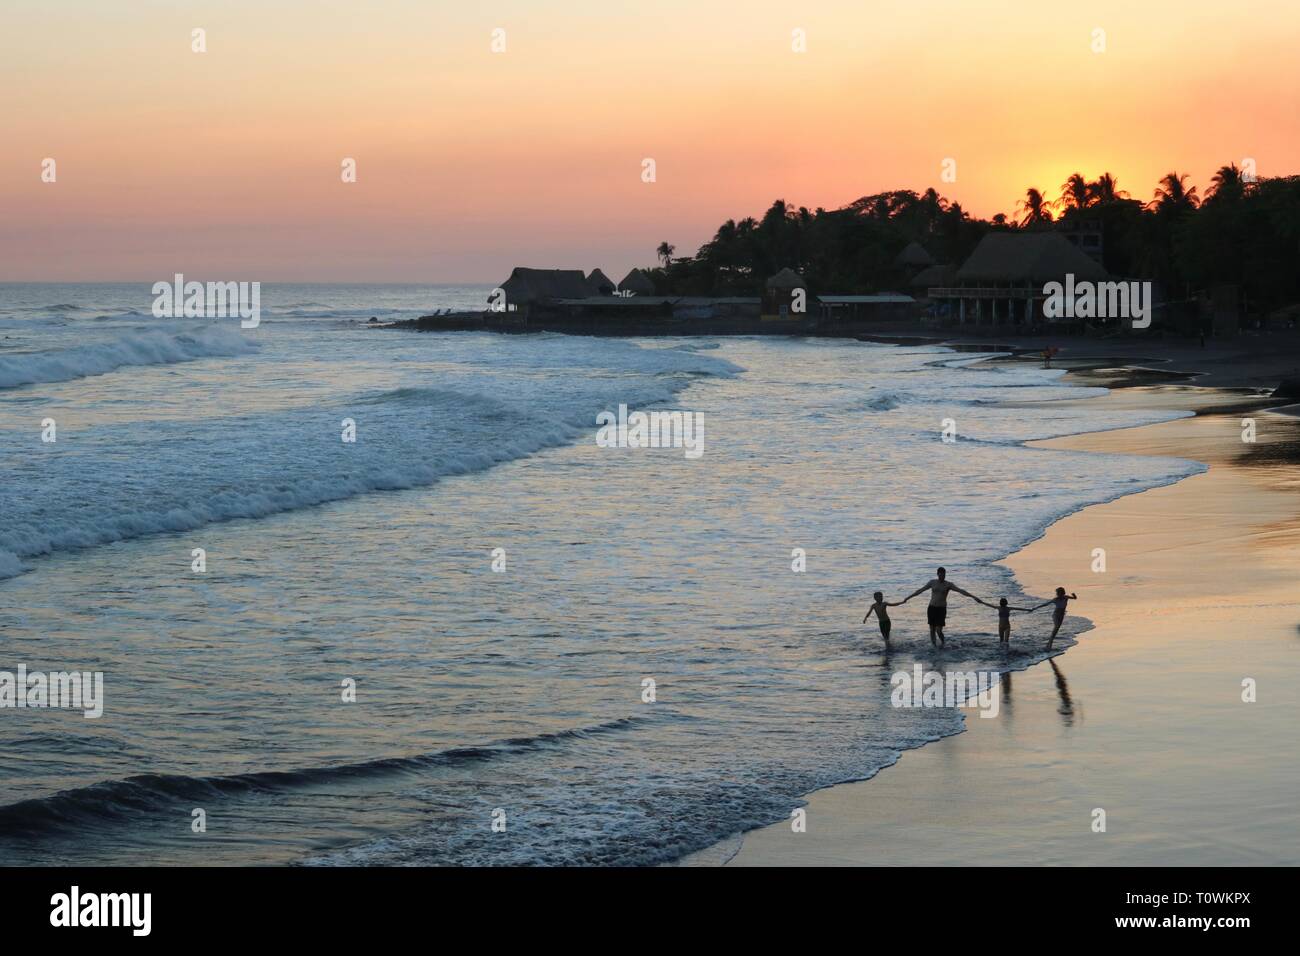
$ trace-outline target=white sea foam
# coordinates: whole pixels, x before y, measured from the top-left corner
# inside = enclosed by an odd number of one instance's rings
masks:
[[[0,389],[43,383],[61,382],[109,373],[124,367],[179,363],[212,357],[229,357],[256,351],[257,345],[249,337],[224,326],[210,326],[190,331],[147,331],[127,334],[108,341],[56,350],[0,355]]]
[[[0,579],[16,576],[23,570],[23,565],[19,558],[15,555],[7,551],[0,550]]]
[[[0,578],[20,573],[23,561],[56,552],[90,548],[154,534],[183,532],[234,519],[256,519],[372,493],[429,486],[444,477],[476,472],[573,441],[594,429],[596,412],[619,400],[647,408],[669,400],[699,374],[734,375],[732,363],[671,349],[641,349],[627,342],[602,347],[613,365],[635,370],[586,382],[550,370],[565,362],[597,363],[590,347],[557,340],[513,359],[488,351],[476,357],[506,371],[443,374],[438,385],[415,385],[369,392],[331,402],[329,409],[275,409],[260,415],[102,426],[10,462],[12,483],[0,492]],[[243,340],[237,331],[190,340],[191,336],[174,336],[186,355],[237,350]],[[353,446],[341,443],[339,425],[345,417],[358,421],[359,438]],[[167,343],[152,342],[136,356],[175,354]],[[548,369],[540,384],[527,365]]]

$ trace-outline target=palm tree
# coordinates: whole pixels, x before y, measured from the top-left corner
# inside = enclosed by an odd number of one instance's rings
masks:
[[[934,188],[930,187],[917,199],[916,208],[926,225],[927,232],[932,233],[948,208],[948,201],[939,195]]]
[[[701,246],[696,256],[716,269],[724,269],[735,265],[738,259],[737,248],[738,229],[734,219],[729,219],[720,226],[712,239]]]
[[[659,245],[656,251],[657,256],[663,263],[666,269],[671,263],[672,257],[675,252],[675,246],[663,240]]]
[[[1060,208],[1067,210],[1073,209],[1078,210],[1085,208],[1091,203],[1093,197],[1085,177],[1078,171],[1069,176],[1061,188]]]
[[[940,195],[933,187],[929,187],[919,198],[920,203],[937,211],[945,211],[949,204],[949,201]]]
[[[1167,174],[1160,180],[1160,184],[1154,192],[1153,199],[1147,206],[1160,212],[1179,212],[1197,208],[1200,205],[1195,186],[1188,186],[1185,181],[1189,178],[1186,174],[1179,174],[1175,171]]]
[[[1089,193],[1094,204],[1105,204],[1128,198],[1128,193],[1117,188],[1116,178],[1111,173],[1107,172],[1098,177],[1099,178],[1087,186]]]
[[[1234,162],[1219,168],[1212,177],[1212,185],[1207,194],[1207,199],[1235,200],[1241,198],[1245,191],[1245,183],[1242,177],[1242,171]]]
[[[1019,223],[1023,227],[1052,222],[1052,218],[1050,210],[1051,204],[1044,197],[1043,193],[1035,188],[1028,188],[1024,199],[1018,204],[1025,214]]]

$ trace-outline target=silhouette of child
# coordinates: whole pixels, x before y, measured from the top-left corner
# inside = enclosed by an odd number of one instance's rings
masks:
[[[1006,597],[1002,597],[996,608],[999,619],[998,630],[999,642],[1009,642],[1011,629],[1009,616],[1011,611],[1028,612],[1032,609],[1010,606]],[[979,601],[986,606],[995,607],[986,602]]]
[[[1051,635],[1046,646],[1050,648],[1062,625],[1065,617],[1067,605],[1070,600],[1077,600],[1077,594],[1072,593],[1068,595],[1063,587],[1058,587],[1054,598],[1030,610],[1035,610],[1050,605],[1054,605],[1053,619],[1054,625]]]
[[[898,606],[906,602],[884,602],[882,592],[877,591],[873,593],[874,602],[863,619],[864,625],[874,611],[877,616],[880,630],[885,643],[889,643],[890,633],[892,624],[888,614],[886,608]]]

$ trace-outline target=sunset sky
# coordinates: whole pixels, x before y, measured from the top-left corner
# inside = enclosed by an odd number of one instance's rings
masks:
[[[651,264],[661,239],[689,255],[726,219],[760,214],[775,199],[829,209],[882,189],[935,187],[973,214],[1011,213],[1029,185],[1056,197],[1067,174],[1113,172],[1133,197],[1148,200],[1159,176],[1176,167],[1203,191],[1215,167],[1253,156],[1260,176],[1300,173],[1300,5],[1293,0],[1098,0],[746,2],[592,0],[452,3],[441,0],[5,0],[0,11],[0,280],[152,281],[180,271],[195,278],[297,281],[496,282],[514,265],[603,269],[617,280],[630,266]],[[357,183],[340,181],[345,156],[357,160]],[[191,30],[205,29],[207,53],[191,52]],[[940,181],[941,162],[957,161],[957,182]],[[57,183],[40,181],[46,157],[57,162]],[[656,160],[657,182],[642,183],[641,162]],[[794,29],[806,30],[807,53],[790,49]],[[491,52],[493,29],[505,29],[506,52]],[[1096,27],[1105,30],[1106,52],[1091,50]]]

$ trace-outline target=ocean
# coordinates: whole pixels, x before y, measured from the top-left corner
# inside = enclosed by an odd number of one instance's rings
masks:
[[[367,328],[367,322],[482,305],[487,287],[264,285],[257,329],[233,319],[155,319],[149,285],[0,285],[0,672],[103,672],[103,716],[42,707],[0,708],[0,864],[668,864],[753,827],[787,818],[811,790],[873,775],[908,749],[959,731],[974,711],[890,706],[891,674],[911,670],[1014,670],[1041,660],[1051,612],[1015,617],[1011,647],[998,648],[995,611],[953,596],[945,649],[930,648],[923,597],[895,610],[892,650],[861,619],[876,589],[899,601],[945,565],[955,583],[990,601],[1035,602],[998,562],[1068,512],[1200,472],[1196,462],[1026,447],[1028,440],[1150,423],[1153,414],[1103,409],[1058,372],[930,347],[786,338],[602,339],[558,335],[422,334]],[[703,451],[598,446],[596,416],[620,407],[690,411],[704,423]],[[1090,625],[1072,614],[1055,648],[1069,648]],[[1093,542],[1081,541],[1077,579],[1091,574]]]

